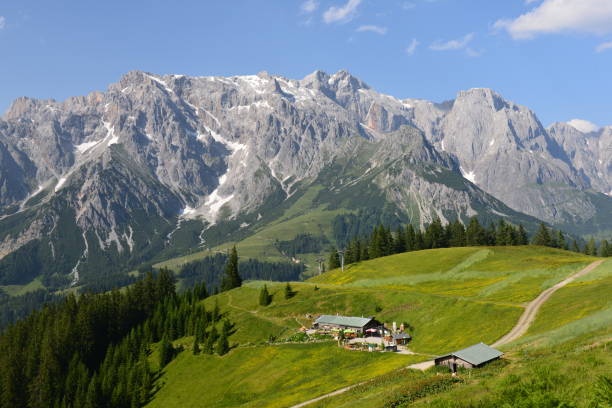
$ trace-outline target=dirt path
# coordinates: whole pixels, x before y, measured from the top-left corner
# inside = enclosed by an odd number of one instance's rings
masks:
[[[346,387],[340,389],[330,393],[321,396],[301,403],[290,407],[291,408],[300,408],[330,397],[341,394],[353,388],[366,383],[368,381],[356,384]]]
[[[529,303],[519,320],[513,329],[491,346],[494,347],[498,347],[509,343],[517,339],[526,333],[529,327],[535,319],[537,313],[543,303],[547,301],[554,292],[570,283],[576,279],[590,272],[603,263],[603,259],[592,263],[585,268],[542,292],[536,299]]]
[[[576,279],[585,275],[593,270],[603,263],[604,259],[592,263],[580,271],[574,274],[541,293],[536,299],[529,303],[516,325],[504,336],[491,346],[496,347],[512,342],[525,334],[531,324],[534,320],[539,309],[545,301],[549,299],[554,292],[570,283]],[[289,408],[300,408],[329,397],[341,394],[357,386],[367,383],[367,381],[342,388],[331,393],[326,394],[311,400],[303,402]],[[435,365],[434,360],[430,360],[424,362],[413,364],[407,367],[414,369],[425,370]]]

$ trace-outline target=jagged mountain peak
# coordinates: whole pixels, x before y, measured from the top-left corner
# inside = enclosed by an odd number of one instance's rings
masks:
[[[507,108],[512,109],[519,109],[519,106],[507,100],[495,91],[489,88],[473,88],[458,92],[454,105],[469,104],[475,104],[483,106],[489,106],[493,108],[497,111]]]
[[[106,90],[60,102],[22,98],[14,102],[9,114],[0,123],[0,215],[9,218],[36,211],[51,224],[62,216],[57,208],[66,208],[87,245],[83,251],[103,250],[145,246],[157,229],[170,236],[188,220],[191,229],[201,226],[200,239],[205,240],[206,228],[229,221],[239,225],[255,223],[261,211],[288,201],[312,186],[329,188],[326,177],[334,178],[342,188],[360,185],[360,192],[380,190],[385,199],[419,218],[420,225],[442,210],[449,219],[483,212],[495,196],[514,209],[554,222],[589,219],[597,210],[593,203],[573,201],[571,194],[582,194],[590,185],[605,193],[610,191],[609,155],[599,154],[596,166],[586,167],[588,153],[597,149],[604,151],[606,140],[612,140],[612,130],[603,130],[597,143],[572,147],[550,129],[545,130],[531,110],[506,100],[491,89],[476,88],[460,92],[455,100],[439,104],[417,99],[402,99],[380,93],[343,69],[331,75],[319,70],[298,81],[267,73],[226,77],[210,76],[160,75],[142,71],[130,71]],[[12,236],[0,235],[0,255],[41,237],[52,229],[26,230]],[[142,230],[143,213],[157,221],[146,236],[132,236],[131,230]],[[552,192],[545,189],[552,185],[564,187]],[[559,125],[577,133],[567,123]],[[78,270],[78,259],[71,265]]]

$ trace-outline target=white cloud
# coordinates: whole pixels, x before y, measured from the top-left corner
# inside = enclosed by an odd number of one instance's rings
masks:
[[[419,44],[420,44],[418,40],[415,38],[416,39],[412,39],[410,43],[406,49],[405,48],[406,53],[410,56],[414,55],[415,52]]]
[[[401,6],[403,10],[408,10],[416,7],[416,4],[412,2],[408,1],[404,1]]]
[[[612,40],[611,42],[607,42],[600,44],[596,47],[596,51],[599,53],[609,49],[612,49]]]
[[[471,57],[480,57],[484,52],[485,51],[479,50],[475,50],[469,47],[467,48],[466,49],[466,54]]]
[[[515,19],[505,19],[499,20],[494,24],[495,28],[507,30],[514,39],[527,39],[532,38],[539,34],[547,34],[565,32],[580,32],[596,34],[603,34],[612,32],[612,1],[608,0],[544,0],[542,4]]]
[[[357,32],[371,32],[383,35],[387,33],[387,28],[374,25],[363,25],[356,29]]]
[[[594,132],[600,129],[601,128],[597,125],[593,123],[586,120],[578,119],[573,119],[566,123],[569,125],[573,127],[583,133],[587,133]]]
[[[342,22],[347,22],[351,20],[355,15],[357,7],[359,6],[362,0],[348,0],[346,4],[341,7],[337,7],[333,6],[326,10],[323,16],[325,23]]]
[[[470,33],[459,39],[456,39],[445,42],[436,42],[430,45],[429,49],[436,51],[461,50],[466,48],[468,44],[472,41],[474,37],[474,33]]]
[[[6,20],[4,16],[0,16],[0,29],[4,29],[6,25]]]
[[[311,13],[317,10],[319,3],[315,0],[305,0],[307,1],[303,2],[300,8],[303,13]]]

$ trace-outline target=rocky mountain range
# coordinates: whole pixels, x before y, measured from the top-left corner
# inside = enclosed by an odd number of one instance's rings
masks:
[[[246,236],[279,217],[308,191],[318,191],[312,203],[319,208],[351,211],[364,207],[389,207],[393,213],[416,225],[424,225],[437,216],[445,221],[477,215],[487,220],[505,219],[515,223],[535,224],[540,219],[572,233],[602,235],[612,230],[612,126],[586,133],[567,123],[557,123],[546,129],[530,109],[510,102],[488,88],[458,92],[457,99],[439,104],[417,99],[400,99],[379,93],[345,70],[331,75],[319,70],[299,81],[262,73],[253,76],[215,77],[161,76],[134,70],[104,91],[62,101],[21,98],[15,101],[0,121],[0,284],[27,282],[42,271],[45,276],[77,282],[85,276],[121,271],[148,260],[175,254],[192,246],[210,245]]]

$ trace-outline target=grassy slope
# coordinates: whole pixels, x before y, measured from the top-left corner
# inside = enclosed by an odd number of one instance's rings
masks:
[[[351,265],[343,272],[336,270],[310,280],[314,282],[340,284],[345,286],[358,287],[399,288],[412,291],[513,305],[522,305],[536,297],[539,293],[592,262],[594,258],[552,248],[527,246],[523,247],[457,248],[439,249],[400,254]]]
[[[286,301],[283,296],[283,284],[266,282],[275,298],[270,306],[262,307],[257,304],[258,294],[263,282],[250,282],[242,287],[207,299],[205,304],[210,308],[216,303],[238,327],[230,342],[242,345],[223,357],[193,356],[187,351],[169,365],[161,381],[166,382],[150,406],[285,406],[405,366],[404,356],[392,355],[373,357],[369,354],[343,351],[331,344],[304,344],[268,346],[263,344],[271,335],[286,338],[302,325],[311,324],[305,314],[334,313],[357,315],[374,315],[384,322],[405,321],[414,327],[412,349],[425,355],[411,357],[412,361],[426,359],[428,354],[439,354],[481,341],[492,342],[511,328],[522,312],[522,305],[542,291],[591,262],[593,258],[548,248],[519,247],[515,248],[458,248],[407,253],[361,263],[353,266],[344,272],[333,271],[306,282],[292,284],[298,295]],[[594,272],[590,279],[606,280],[610,275],[607,270]],[[240,405],[248,399],[255,401],[250,405]],[[592,290],[599,285],[588,285]]]
[[[606,261],[594,271],[561,289],[554,294],[541,308],[533,324],[528,331],[526,337],[519,340],[519,344],[553,345],[593,331],[612,326],[612,259]]]
[[[612,344],[612,309],[609,297],[612,290],[612,260],[607,260],[604,264],[589,274],[559,290],[543,305],[528,333],[508,349],[503,363],[492,365],[461,376],[465,383],[456,387],[450,392],[425,398],[417,402],[414,406],[460,407],[498,397],[503,393],[510,395],[516,391],[521,398],[527,398],[523,393],[530,389],[541,397],[547,393],[562,401],[569,401],[580,407],[589,407],[594,396],[598,375],[610,374],[609,368],[612,364],[612,354],[608,351]],[[400,372],[391,381],[375,383],[313,405],[313,407],[382,407],[386,399],[391,397],[397,390],[423,376],[418,373]],[[496,406],[494,402],[482,406]]]
[[[481,340],[492,342],[503,335],[515,322],[522,312],[521,308],[480,301],[476,302],[454,297],[433,295],[401,290],[382,290],[374,288],[344,288],[325,285],[314,291],[314,285],[305,283],[292,285],[299,292],[294,299],[284,300],[282,291],[285,285],[279,284],[270,284],[269,288],[276,298],[270,306],[262,307],[257,304],[260,282],[253,282],[240,289],[225,293],[207,301],[210,308],[215,300],[223,310],[227,310],[230,320],[240,322],[234,340],[241,343],[250,342],[254,343],[266,340],[271,336],[284,337],[302,325],[310,326],[311,321],[305,318],[306,314],[338,313],[347,315],[368,316],[374,315],[383,322],[389,323],[407,321],[413,328],[414,340],[412,347],[414,351],[430,354],[434,354],[444,350],[465,346]],[[448,331],[458,334],[448,336]]]
[[[414,402],[409,406],[449,408],[470,407],[490,408],[507,407],[592,407],[591,403],[595,396],[597,378],[602,375],[609,375],[612,361],[610,329],[606,331],[597,331],[554,347],[531,351],[527,348],[515,350],[506,354],[503,360],[469,372],[459,373],[458,377],[463,381],[448,391],[427,396]],[[432,369],[424,373],[411,370],[402,370],[389,375],[377,378],[373,382],[340,395],[323,400],[310,406],[314,408],[381,408],[401,390],[421,379],[439,375]],[[572,403],[572,405],[549,404],[545,402],[552,399]],[[501,405],[499,399],[506,395],[506,405]]]
[[[205,355],[195,356],[187,352],[183,353],[169,365],[163,378],[166,383],[149,406],[156,407],[286,407],[326,392],[370,378],[409,364],[416,360],[414,356],[397,356],[385,353],[369,353],[348,351],[338,348],[334,342],[312,344],[290,344],[274,346],[246,347],[236,349],[226,356],[222,357]]]
[[[25,285],[3,285],[5,286],[0,285],[0,288],[6,293],[11,296],[18,296],[41,289],[44,289],[45,287],[42,282],[40,277],[33,280]]]

